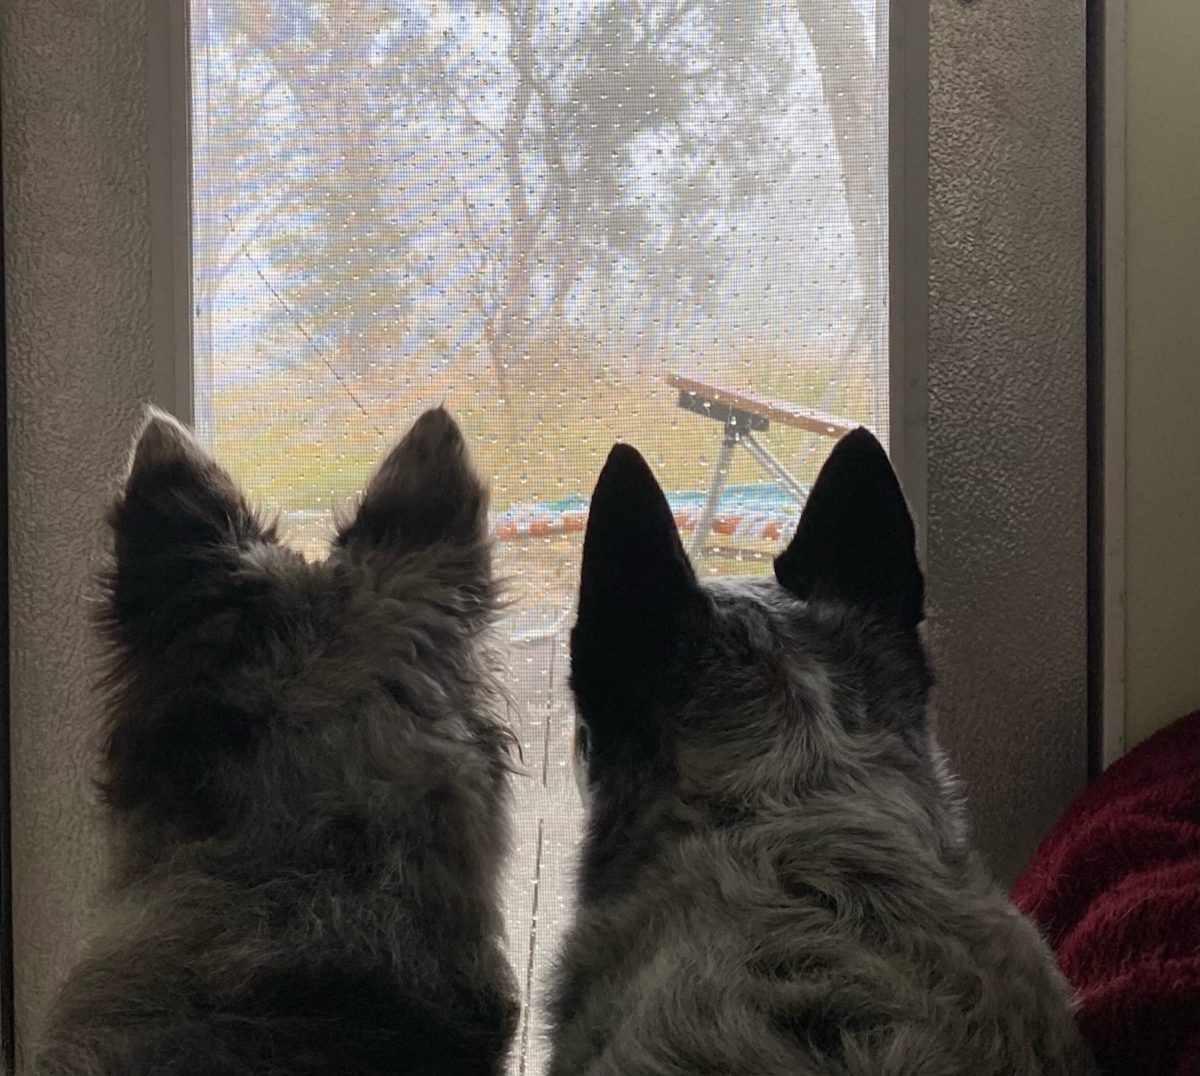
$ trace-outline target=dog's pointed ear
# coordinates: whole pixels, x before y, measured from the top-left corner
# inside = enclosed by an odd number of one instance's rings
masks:
[[[790,545],[774,562],[777,580],[794,595],[807,600],[833,600],[869,611],[906,628],[913,628],[924,618],[924,583],[916,553],[914,524],[898,480],[883,447],[869,431],[861,427],[841,438],[822,468],[811,491]]]
[[[577,619],[571,637],[571,683],[586,719],[594,725],[598,714],[609,712],[621,720],[652,709],[680,690],[703,636],[709,606],[683,548],[670,507],[650,468],[636,450],[626,445],[614,446],[600,475],[591,502],[584,543]]]
[[[262,526],[227,473],[207,455],[186,427],[165,413],[151,407],[136,439],[124,488],[110,512],[115,558],[110,580],[108,618],[124,642],[146,639],[167,643],[171,635],[165,628],[175,614],[190,606],[192,621],[203,613],[204,595],[215,596],[219,579],[237,565],[240,551],[256,543],[274,540],[274,531]]]
[[[440,543],[483,545],[487,535],[488,490],[475,471],[461,430],[447,410],[438,406],[423,413],[378,468],[367,487],[355,516],[339,530],[335,545],[351,550],[380,550],[400,553],[416,551]]]

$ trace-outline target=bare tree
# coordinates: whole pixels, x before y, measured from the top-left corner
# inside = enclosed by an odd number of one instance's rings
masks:
[[[410,90],[412,72],[406,64],[381,62],[377,33],[395,20],[395,12],[385,0],[287,5],[265,0],[214,0],[207,8],[234,74],[214,84],[205,137],[217,142],[204,156],[218,163],[217,174],[206,176],[211,211],[201,225],[211,231],[206,249],[223,252],[212,285],[229,269],[229,259],[248,258],[275,300],[276,321],[302,331],[319,350],[331,348],[335,336],[342,373],[358,371],[374,358],[381,336],[401,334],[415,284],[410,231],[403,222],[389,135],[393,122],[391,101]],[[223,202],[212,195],[223,187],[232,197]]]
[[[593,292],[610,292],[619,278],[653,281],[653,298],[627,317],[646,317],[674,291],[702,296],[711,275],[707,270],[729,212],[749,202],[782,162],[762,135],[791,76],[791,48],[771,31],[766,4],[729,5],[718,0],[660,0],[646,3],[604,2],[588,10],[577,23],[556,24],[537,0],[500,0],[486,11],[502,16],[508,39],[505,68],[496,73],[496,82],[510,86],[502,128],[491,129],[463,96],[450,69],[433,84],[446,117],[492,142],[502,162],[506,216],[499,238],[493,223],[467,198],[465,231],[472,237],[480,267],[482,332],[502,387],[532,345],[561,339],[570,332],[571,299],[583,283]],[[657,152],[660,159],[652,182],[639,175],[639,157]]]
[[[885,233],[887,185],[886,166],[886,116],[876,79],[864,76],[874,71],[874,62],[868,46],[865,21],[852,0],[796,0],[797,10],[809,34],[835,136],[844,193],[854,237],[863,299],[863,314],[848,345],[849,350],[862,340],[871,359],[874,382],[887,385],[888,365],[885,316],[887,308]],[[876,50],[886,46],[884,42],[876,41]]]
[[[213,282],[239,255],[264,250],[264,279],[286,313],[339,343],[347,373],[375,359],[379,334],[410,336],[426,321],[459,317],[447,354],[470,354],[472,338],[480,343],[506,396],[509,376],[535,350],[582,338],[607,306],[610,325],[641,340],[648,354],[656,353],[664,309],[701,309],[718,295],[731,233],[781,177],[798,174],[795,117],[787,114],[797,77],[797,17],[807,26],[834,129],[857,253],[871,349],[880,352],[885,270],[879,260],[883,168],[865,28],[852,0],[786,0],[730,3],[726,0],[479,0],[436,6],[418,0],[212,0],[229,68],[225,87],[214,87],[209,115],[220,118],[209,155],[230,170],[209,178],[215,206],[203,244]],[[498,44],[483,56],[477,42],[491,32]]]

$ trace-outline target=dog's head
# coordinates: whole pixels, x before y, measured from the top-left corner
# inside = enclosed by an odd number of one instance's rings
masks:
[[[178,422],[152,411],[136,442],[126,484],[110,515],[115,547],[102,620],[110,648],[111,707],[100,778],[102,791],[130,844],[152,857],[173,842],[234,838],[271,848],[334,858],[348,850],[368,858],[379,827],[445,821],[489,841],[502,827],[508,744],[486,642],[496,600],[486,528],[487,491],[474,472],[460,430],[445,410],[425,413],[378,468],[352,518],[340,527],[327,560],[313,564],[285,546],[248,506],[233,482]]]
[[[925,719],[931,679],[918,629],[924,615],[924,582],[916,557],[914,525],[895,474],[879,441],[862,428],[839,441],[816,480],[791,543],[775,562],[775,578],[701,584],[688,561],[665,497],[647,465],[633,448],[614,447],[594,491],[585,540],[577,622],[572,635],[572,683],[578,710],[577,755],[591,810],[582,879],[585,896],[635,872],[639,848],[669,831],[753,816],[831,790],[881,797],[898,788],[915,800],[943,800],[947,785]]]

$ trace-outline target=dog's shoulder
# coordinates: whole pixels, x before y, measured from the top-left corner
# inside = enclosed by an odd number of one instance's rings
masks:
[[[564,953],[552,1012],[559,1050],[556,1072],[606,1071],[594,1051],[601,1042],[605,1058],[618,1051],[629,1071],[657,1071],[651,1058],[669,1061],[662,1071],[685,1072],[704,1061],[731,1073],[886,1072],[886,1057],[927,1057],[930,1071],[954,1071],[988,1039],[995,1054],[987,1073],[1090,1072],[1065,1003],[1066,991],[1038,934],[1017,914],[971,854],[947,862],[919,845],[899,847],[894,829],[859,812],[852,827],[819,817],[688,840],[626,896],[582,914]]]
[[[383,953],[376,959],[355,956],[331,946],[327,960],[308,962],[282,952],[239,979],[227,973],[207,977],[182,945],[172,952],[143,940],[101,953],[77,967],[59,996],[52,1026],[33,1068],[37,1076],[121,1073],[131,1076],[172,1071],[229,1076],[280,1071],[296,1076],[342,1073],[364,1076],[405,1073],[494,1076],[501,1071],[518,1018],[514,989],[504,966],[494,961],[491,973],[430,978],[398,967]]]

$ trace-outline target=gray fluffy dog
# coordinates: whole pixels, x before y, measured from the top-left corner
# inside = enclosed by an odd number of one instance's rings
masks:
[[[174,419],[152,413],[137,442],[126,487],[111,514],[116,549],[103,620],[111,648],[111,694],[101,781],[111,823],[115,877],[102,931],[58,999],[35,1069],[42,1076],[98,1074],[204,1076],[329,1074],[496,1074],[502,1072],[516,1018],[515,989],[504,951],[497,875],[507,846],[510,741],[487,639],[497,601],[486,534],[486,491],[472,469],[459,428],[444,410],[424,414],[382,465],[324,563],[308,563],[259,522],[227,476]]]
[[[586,535],[572,666],[589,814],[579,878],[577,919],[562,955],[552,1004],[554,1076],[661,1076],[702,1073],[753,1076],[1023,1076],[1093,1072],[1069,1009],[1067,992],[1044,943],[982,869],[967,842],[962,804],[929,729],[926,703],[932,680],[918,632],[925,603],[910,514],[885,453],[862,429],[839,442],[815,484],[792,543],[775,562],[775,579],[700,585],[689,565],[661,490],[637,451],[620,445],[611,453],[594,493]]]

